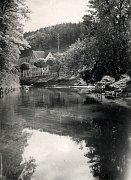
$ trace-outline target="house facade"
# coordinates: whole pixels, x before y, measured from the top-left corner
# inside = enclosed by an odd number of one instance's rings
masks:
[[[33,50],[28,56],[20,58],[19,61],[19,66],[24,62],[25,62],[29,63],[30,67],[30,69],[28,70],[24,70],[23,73],[23,77],[33,77],[37,76],[46,75],[50,73],[49,67],[48,66],[44,68],[39,68],[35,66],[34,67],[34,63],[38,61],[38,60],[42,60],[46,62],[49,59],[55,60],[55,58],[51,52],[48,52],[50,53],[46,56],[44,51],[35,51]]]

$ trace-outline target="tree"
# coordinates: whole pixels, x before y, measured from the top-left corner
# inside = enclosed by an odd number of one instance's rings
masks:
[[[25,62],[24,62],[20,65],[20,69],[23,77],[23,71],[27,70],[27,72],[30,68],[30,67],[29,63]]]
[[[87,37],[83,40],[81,41],[79,40],[75,42],[77,43],[72,44],[66,53],[65,58],[65,62],[69,72],[72,72],[74,74],[78,74],[78,72],[83,74],[83,70],[84,71],[90,70],[89,71],[93,68],[95,63],[97,59],[97,43],[96,38],[92,37]]]
[[[69,72],[72,72],[73,74],[78,72],[79,69],[82,69],[83,65],[83,61],[82,58],[84,54],[85,46],[85,45],[84,41],[81,41],[80,40],[76,41],[74,44],[73,43],[70,47],[66,52],[65,57],[65,63]]]
[[[53,70],[53,71],[57,72],[57,76],[59,77],[60,76],[60,72],[63,66],[64,62],[63,63],[64,59],[64,55],[63,54],[59,54],[59,53],[55,55],[55,60],[53,66],[51,67]]]
[[[17,0],[19,1],[13,0],[1,0],[0,3],[0,68],[1,70],[4,69],[10,70],[10,68],[12,65],[12,63],[16,63],[18,61],[20,52],[23,48],[28,47],[28,43],[24,40],[23,35],[23,25],[21,24],[21,20],[27,18],[27,14],[29,13],[29,10],[25,3],[25,0]]]
[[[40,59],[38,61],[34,62],[34,66],[38,67],[36,68],[41,68],[41,75],[43,75],[43,68],[45,68],[47,66],[44,60]]]
[[[54,64],[54,69],[57,73],[58,77],[60,76],[60,72],[62,65],[62,63],[61,62],[57,60],[55,66]]]
[[[96,1],[98,0],[89,1],[91,9],[95,9],[90,11],[91,17],[93,22],[96,22],[96,28],[95,35],[98,42],[98,60],[95,67],[94,72],[98,77],[97,72],[100,74],[104,75],[108,73],[110,75],[118,79],[122,73],[125,73],[129,66],[130,56],[130,9],[131,11],[130,4],[130,0],[104,0]],[[85,21],[86,23],[86,18]]]
[[[55,58],[50,58],[46,61],[46,65],[49,66],[50,71],[52,72],[56,72],[58,77],[59,77],[61,68],[62,68],[63,60],[63,54],[55,54]]]
[[[51,58],[46,61],[46,65],[51,66],[51,67],[55,65],[56,61],[54,58]]]

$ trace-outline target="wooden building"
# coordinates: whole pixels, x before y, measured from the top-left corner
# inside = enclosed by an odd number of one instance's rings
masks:
[[[34,67],[34,63],[41,59],[42,60],[46,62],[48,59],[52,59],[55,60],[55,58],[51,52],[48,52],[50,53],[46,56],[44,51],[36,51],[32,50],[27,56],[23,57],[22,56],[19,60],[19,66],[24,62],[25,62],[29,63],[30,67],[30,69],[28,71],[26,70],[23,71],[23,77],[32,77],[44,75],[46,74],[46,75],[50,73],[49,71],[49,67],[48,66],[44,68],[39,68],[35,66]]]

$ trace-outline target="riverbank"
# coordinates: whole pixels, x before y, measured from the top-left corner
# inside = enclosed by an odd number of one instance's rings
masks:
[[[102,104],[113,105],[119,105],[124,107],[129,108],[131,109],[131,93],[129,93],[129,87],[130,86],[126,86],[128,87],[128,96],[125,96],[113,98],[106,98],[105,93],[96,93],[94,92],[96,91],[92,90],[93,86],[50,86],[45,88],[50,89],[69,89],[73,92],[75,92],[82,96],[92,98],[90,99],[94,99],[97,102]]]
[[[39,76],[37,77],[22,78],[20,81],[20,84],[23,85],[32,85],[36,87],[40,87],[55,86],[72,86],[85,85],[87,86],[86,82],[82,81],[84,80],[78,76],[67,77],[61,78],[50,76],[51,77],[47,76],[42,76],[44,77]]]
[[[119,105],[125,107],[129,109],[131,109],[131,97],[121,98],[109,99],[105,98],[105,95],[104,94],[100,94],[96,93],[97,94],[89,94],[86,96],[93,98],[97,101],[103,104],[115,105]]]
[[[107,104],[116,104],[129,108],[131,107],[131,87],[130,78],[124,76],[125,77],[119,80],[111,84],[115,87],[117,87],[117,91],[118,89],[122,89],[122,94],[119,94],[121,95],[116,97],[112,96],[112,98],[106,98],[104,93],[97,93],[98,90],[95,85],[93,86],[88,86],[79,76],[65,77],[66,78],[50,77],[47,76],[43,77],[34,77],[23,79],[21,81],[21,85],[31,85],[35,87],[54,88],[60,89],[63,88],[71,88],[80,94],[84,96],[87,96],[95,99],[96,101]],[[129,82],[127,84],[126,80],[127,81]],[[128,97],[125,96],[129,95],[128,96]],[[125,79],[127,78],[127,80]],[[123,89],[124,87],[124,91]],[[101,86],[100,87],[101,89]]]

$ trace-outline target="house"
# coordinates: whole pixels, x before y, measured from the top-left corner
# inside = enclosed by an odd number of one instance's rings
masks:
[[[50,53],[46,56],[45,57],[45,52],[43,51],[36,51],[32,50],[27,56],[27,53],[25,57],[21,57],[19,60],[19,66],[24,62],[25,62],[29,63],[30,67],[30,69],[28,71],[26,70],[23,71],[23,76],[26,77],[31,77],[40,76],[46,74],[46,75],[50,73],[49,71],[49,67],[48,66],[44,68],[39,68],[35,66],[34,67],[34,63],[38,61],[40,59],[46,62],[48,59],[52,59],[55,60],[55,58],[51,52],[48,52]]]

